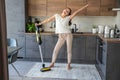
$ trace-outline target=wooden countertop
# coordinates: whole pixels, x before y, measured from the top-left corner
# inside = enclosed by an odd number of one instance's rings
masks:
[[[97,36],[97,34],[93,34],[92,32],[77,32],[76,33],[72,33],[73,35],[77,35],[90,36]],[[41,35],[58,35],[54,33],[56,32],[50,32],[46,31],[48,32],[41,32]],[[28,34],[36,34],[34,33],[25,33]]]
[[[120,38],[104,38],[102,34],[98,34],[99,37],[104,41],[106,41],[110,43],[120,43]]]
[[[80,36],[78,35],[87,36],[99,36],[101,39],[110,43],[120,43],[120,39],[116,38],[104,38],[102,34],[94,34],[91,32],[77,32],[72,34],[74,35],[72,36],[78,36],[76,35]],[[41,35],[58,35],[54,33],[56,32],[50,32],[46,31],[48,32],[41,32]],[[25,33],[28,34],[36,34],[34,33]]]

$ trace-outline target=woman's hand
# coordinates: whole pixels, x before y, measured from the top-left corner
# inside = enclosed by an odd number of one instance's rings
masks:
[[[41,23],[35,23],[35,25],[36,27],[42,25]]]
[[[89,6],[89,4],[87,4],[84,6],[85,8]]]
[[[87,3],[86,5],[75,11],[70,17],[71,20],[76,14],[77,14],[81,11],[85,9],[85,8],[89,6]]]

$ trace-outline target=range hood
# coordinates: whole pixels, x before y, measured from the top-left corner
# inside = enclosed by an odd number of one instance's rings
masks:
[[[120,11],[120,0],[117,0],[117,6],[114,8],[112,8],[112,11]]]
[[[112,8],[112,11],[120,11],[120,8]]]

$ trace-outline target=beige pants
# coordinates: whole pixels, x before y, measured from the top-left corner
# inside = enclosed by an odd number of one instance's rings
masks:
[[[65,42],[66,40],[67,46],[67,52],[68,54],[67,55],[68,63],[71,63],[72,51],[72,41],[73,37],[71,33],[62,33],[58,35],[60,36],[59,37],[53,52],[52,61],[52,63],[55,63],[56,60],[60,49],[63,45]]]

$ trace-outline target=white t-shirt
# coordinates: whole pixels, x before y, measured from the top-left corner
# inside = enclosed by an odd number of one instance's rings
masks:
[[[71,33],[71,30],[69,25],[70,17],[68,16],[64,18],[62,18],[59,14],[55,14],[56,24],[56,29],[55,33]]]

